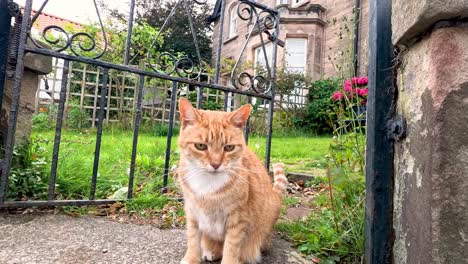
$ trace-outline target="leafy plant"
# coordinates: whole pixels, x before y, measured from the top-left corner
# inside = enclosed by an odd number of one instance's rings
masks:
[[[44,113],[39,113],[32,116],[32,129],[35,131],[43,131],[50,130],[52,127],[51,123],[50,123],[48,114]]]
[[[333,129],[336,117],[331,106],[331,99],[333,92],[341,87],[342,80],[338,78],[329,78],[327,79],[319,80],[312,83],[310,85],[308,97],[308,103],[304,112],[303,116],[296,116],[295,123],[296,121],[296,126],[305,127],[313,131],[318,134],[325,134],[333,132]]]
[[[14,147],[11,170],[8,182],[8,199],[14,200],[31,199],[43,199],[47,197],[48,185],[48,177],[47,172],[48,168],[46,160],[43,156],[45,151],[39,142],[34,139]]]
[[[68,107],[66,123],[68,128],[75,129],[81,132],[83,128],[88,128],[90,125],[89,119],[90,117],[88,113],[85,109],[81,109],[78,103],[72,100],[71,99]]]
[[[333,132],[333,138],[326,156],[327,164],[327,173],[326,182],[315,182],[310,185],[320,184],[325,187],[326,192],[322,192],[314,201],[316,207],[321,209],[312,212],[307,220],[278,224],[278,229],[288,235],[298,247],[300,251],[319,258],[321,263],[361,263],[363,259],[364,248],[365,190],[364,168],[365,158],[365,121],[365,111],[361,111],[367,95],[366,85],[368,79],[364,77],[353,77],[353,59],[350,52],[352,40],[351,29],[345,24],[350,20],[343,18],[345,32],[339,32],[339,39],[344,42],[338,46],[345,49],[338,52],[338,58],[329,58],[338,72],[337,77],[330,79],[322,80],[312,83],[309,95],[309,103],[304,118],[299,122],[321,132]],[[320,128],[314,124],[321,124]]]
[[[169,125],[168,124],[158,123],[154,126],[154,135],[157,136],[167,136],[168,134]],[[174,136],[179,134],[180,129],[178,126],[174,126],[172,130],[172,135]]]

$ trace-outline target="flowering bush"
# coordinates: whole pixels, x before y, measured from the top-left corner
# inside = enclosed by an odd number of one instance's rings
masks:
[[[343,91],[336,91],[332,97],[334,101],[340,101],[345,99],[345,95],[350,100],[355,98],[360,100],[355,101],[362,106],[365,106],[367,102],[368,89],[367,87],[368,81],[368,77],[352,77],[352,78],[344,81],[343,86]]]
[[[338,78],[328,78],[311,82],[308,86],[309,89],[307,105],[301,115],[296,115],[294,120],[295,122],[296,128],[308,130],[318,134],[329,134],[333,132],[336,120],[331,102],[333,102],[331,97],[335,98],[337,96],[345,96],[340,94],[335,95],[334,91],[338,89],[342,86],[342,79]]]

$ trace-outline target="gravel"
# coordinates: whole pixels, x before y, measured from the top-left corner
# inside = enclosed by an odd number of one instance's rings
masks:
[[[159,229],[149,225],[126,224],[108,220],[102,217],[94,217],[90,216],[74,217],[59,214],[35,215],[13,215],[5,214],[0,216],[0,264],[17,264],[82,263],[145,263],[178,264],[185,251],[185,231],[180,229]],[[293,249],[289,243],[276,237],[270,250],[263,258],[262,264],[280,264],[291,263],[298,264],[313,263],[304,259]]]

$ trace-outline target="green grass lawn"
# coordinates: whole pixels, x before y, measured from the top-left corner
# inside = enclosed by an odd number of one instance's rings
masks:
[[[61,198],[74,199],[88,198],[93,165],[96,135],[95,131],[83,132],[63,131],[60,149],[57,176],[57,190]],[[132,146],[132,133],[113,130],[103,132],[98,177],[96,198],[106,198],[119,188],[127,186]],[[330,141],[329,137],[299,136],[301,137],[289,137],[273,138],[271,156],[272,162],[283,161],[287,166],[289,171],[317,174],[323,174],[324,160]],[[136,163],[136,186],[150,185],[151,189],[158,189],[162,182],[166,138],[154,136],[150,133],[140,133],[139,138]],[[51,161],[54,131],[33,132],[33,140],[40,141],[45,150],[46,160]],[[266,139],[262,137],[250,136],[249,146],[264,160]],[[178,158],[177,137],[173,137],[172,145],[171,165],[175,165]]]

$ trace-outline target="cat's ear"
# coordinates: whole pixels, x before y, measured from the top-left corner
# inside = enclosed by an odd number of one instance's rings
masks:
[[[179,101],[179,106],[180,118],[182,126],[182,128],[184,128],[189,125],[193,125],[193,123],[199,120],[200,116],[200,114],[197,109],[195,109],[189,101],[185,98],[180,98]]]
[[[230,120],[234,125],[235,126],[239,128],[243,128],[245,126],[247,119],[248,119],[252,109],[252,106],[249,104],[248,104],[241,106],[241,107],[230,115]]]

